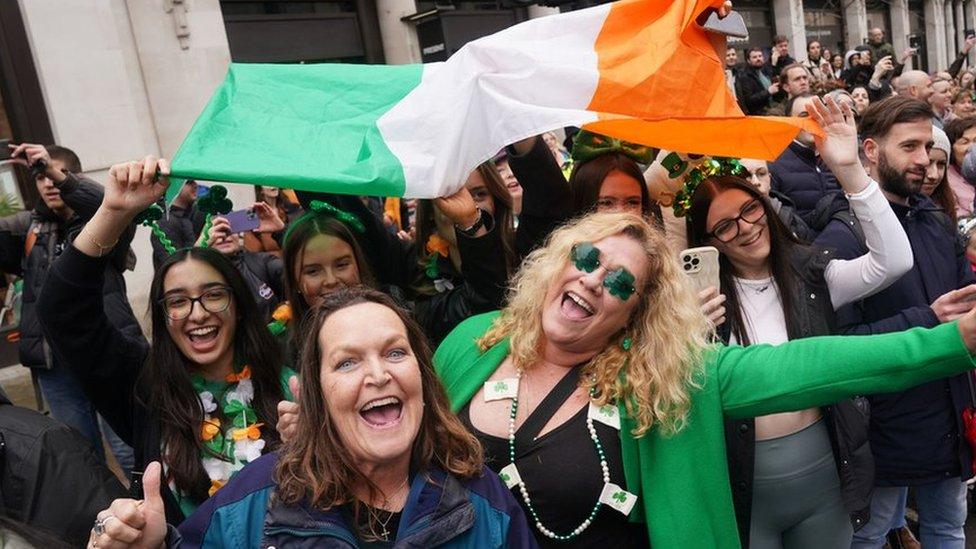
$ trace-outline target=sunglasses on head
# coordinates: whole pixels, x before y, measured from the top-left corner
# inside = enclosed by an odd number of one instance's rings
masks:
[[[630,271],[622,267],[612,270],[608,270],[603,282],[603,286],[608,289],[609,293],[622,301],[627,301],[636,291],[634,284],[636,278]],[[591,243],[583,242],[574,245],[571,250],[570,258],[575,268],[582,272],[591,273],[601,266],[600,257],[601,251]]]

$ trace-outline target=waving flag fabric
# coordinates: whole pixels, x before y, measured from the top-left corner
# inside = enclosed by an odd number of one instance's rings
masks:
[[[572,125],[639,143],[682,152],[773,159],[789,144],[801,126],[813,130],[812,122],[801,119],[745,117],[726,87],[723,65],[713,38],[695,22],[700,13],[720,5],[722,0],[624,0],[591,8],[531,20],[467,44],[444,63],[396,66],[337,64],[288,65],[232,64],[225,79],[189,133],[172,162],[174,176],[353,194],[426,198],[447,195],[460,187],[474,168],[509,143],[556,128]]]

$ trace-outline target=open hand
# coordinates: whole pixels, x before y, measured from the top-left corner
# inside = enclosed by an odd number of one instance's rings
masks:
[[[274,233],[285,229],[285,223],[278,215],[276,210],[263,202],[257,202],[252,205],[252,210],[257,214],[260,224],[258,228],[255,232],[262,233]]]
[[[810,116],[823,130],[823,136],[815,136],[815,143],[822,159],[833,171],[860,165],[858,153],[857,131],[853,112],[847,103],[839,104],[832,98],[828,98],[826,104],[819,98],[814,98],[807,106],[807,111]]]

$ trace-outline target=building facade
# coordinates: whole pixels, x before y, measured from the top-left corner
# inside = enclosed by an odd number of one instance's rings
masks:
[[[171,157],[227,70],[230,61],[291,63],[336,62],[399,64],[443,60],[467,42],[525,20],[598,4],[604,0],[565,1],[559,8],[545,7],[518,0],[14,0],[0,2],[0,139],[62,144],[77,151],[88,174],[102,180],[111,164],[150,154]],[[836,52],[863,42],[870,27],[882,27],[898,52],[917,39],[921,53],[912,60],[920,68],[946,68],[962,45],[964,30],[976,28],[976,0],[736,0],[735,7],[744,17],[751,34],[741,45],[769,46],[774,33],[788,36],[794,57],[804,59],[808,39],[816,39]],[[136,270],[126,275],[134,308],[144,311],[152,272],[148,234],[143,229],[134,242],[139,260]],[[18,193],[29,208],[36,198],[32,183],[8,167],[0,172],[0,191]],[[231,185],[231,194],[237,204],[246,204],[253,195],[248,187]]]

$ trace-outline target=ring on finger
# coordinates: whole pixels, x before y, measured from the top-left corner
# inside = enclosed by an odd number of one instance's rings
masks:
[[[96,519],[93,529],[96,535],[106,534],[106,526],[110,520],[118,518],[113,515],[108,515],[103,518]]]

